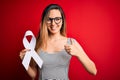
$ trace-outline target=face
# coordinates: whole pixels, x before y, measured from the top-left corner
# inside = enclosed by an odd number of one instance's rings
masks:
[[[59,10],[53,9],[54,10],[50,10],[49,14],[46,21],[47,27],[50,33],[53,34],[60,33],[60,30],[62,26],[62,18],[61,14]]]

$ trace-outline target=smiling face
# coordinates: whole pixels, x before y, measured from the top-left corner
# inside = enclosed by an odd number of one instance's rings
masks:
[[[47,26],[48,30],[50,33],[51,34],[55,34],[60,33],[60,30],[62,26],[62,17],[60,11],[56,9],[52,9],[54,10],[50,10],[46,21]]]

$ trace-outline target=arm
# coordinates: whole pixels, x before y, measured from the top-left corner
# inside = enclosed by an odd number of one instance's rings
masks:
[[[75,55],[80,61],[88,72],[94,75],[96,75],[97,71],[96,67],[94,63],[86,54],[82,48],[78,43],[77,41],[75,44],[76,48],[78,48],[78,51]],[[77,50],[76,49],[76,51],[77,51]]]
[[[30,63],[30,67],[29,65],[27,72],[32,79],[34,80],[37,74],[37,66],[33,59],[32,59]]]
[[[34,79],[36,77],[37,73],[37,69],[36,64],[33,59],[32,59],[28,68],[27,72],[32,79]],[[25,55],[26,51],[31,51],[28,49],[23,49],[20,53],[20,57],[22,61]]]
[[[72,55],[77,57],[84,67],[88,72],[94,75],[96,75],[97,71],[96,67],[94,63],[86,54],[82,48],[77,41],[73,40],[75,41],[71,40],[72,45],[71,43],[71,45],[66,45],[65,48],[68,53]]]

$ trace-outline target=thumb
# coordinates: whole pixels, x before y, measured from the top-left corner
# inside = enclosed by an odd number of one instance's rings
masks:
[[[71,45],[75,44],[74,43],[73,39],[70,39]]]

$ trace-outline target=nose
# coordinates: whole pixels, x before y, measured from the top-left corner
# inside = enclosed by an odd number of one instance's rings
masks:
[[[55,25],[55,21],[53,19],[51,22],[51,25]]]

